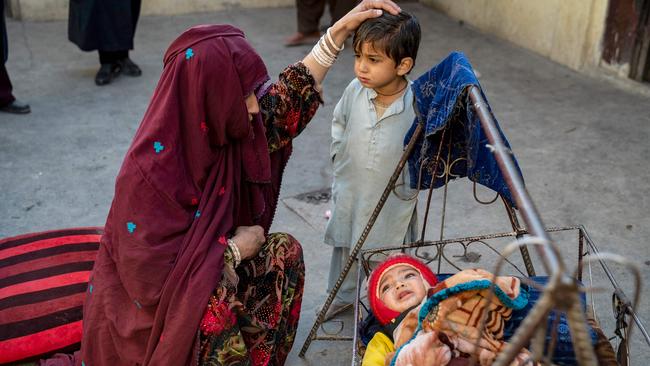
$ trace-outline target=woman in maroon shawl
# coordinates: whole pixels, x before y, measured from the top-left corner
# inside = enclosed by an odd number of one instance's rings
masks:
[[[115,195],[90,281],[84,311],[82,348],[74,359],[60,358],[42,362],[49,365],[73,363],[77,365],[283,365],[293,342],[299,317],[304,278],[304,264],[299,243],[288,234],[267,234],[274,216],[283,170],[292,150],[292,139],[300,133],[313,116],[321,100],[318,87],[328,70],[312,53],[303,60],[286,68],[275,83],[269,85],[267,72],[262,61],[238,29],[228,25],[209,25],[190,28],[171,44],[164,57],[163,73],[117,178]],[[399,8],[389,0],[365,0],[331,28],[331,35],[335,45],[341,45],[363,20],[379,15],[378,8],[397,14]],[[243,261],[238,264],[238,251]]]

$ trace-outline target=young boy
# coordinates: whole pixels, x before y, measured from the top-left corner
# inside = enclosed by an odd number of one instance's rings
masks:
[[[473,353],[475,338],[480,334],[479,346],[477,352],[480,365],[490,365],[496,356],[505,346],[503,339],[504,322],[510,318],[513,309],[523,308],[527,302],[527,294],[522,294],[518,278],[507,276],[497,277],[495,290],[498,296],[487,297],[493,276],[489,272],[479,269],[463,270],[439,283],[436,277],[426,264],[411,256],[404,254],[398,254],[389,257],[374,269],[368,280],[368,300],[373,313],[380,327],[368,343],[361,366],[381,366],[390,364],[396,350],[400,350],[394,365],[435,365],[462,364]],[[417,335],[413,338],[418,326],[418,316],[426,298],[437,301],[428,312]],[[524,364],[529,355],[527,351],[522,350],[512,365]],[[489,320],[483,333],[479,333],[482,316],[487,311]]]
[[[403,11],[398,15],[387,14],[364,22],[357,30],[353,42],[355,57],[354,69],[356,77],[345,90],[335,109],[333,117],[331,155],[334,179],[332,189],[334,207],[325,234],[325,243],[333,246],[328,287],[328,293],[333,288],[349,256],[350,250],[358,241],[396,166],[402,156],[404,136],[414,120],[415,114],[413,109],[414,97],[407,75],[414,66],[420,40],[420,27],[415,17]],[[409,188],[408,174],[405,169],[394,190],[390,195],[365,242],[364,248],[401,244],[416,240],[417,222],[415,191]],[[340,289],[334,302],[326,315],[326,319],[347,308],[354,300],[356,270],[352,269]]]

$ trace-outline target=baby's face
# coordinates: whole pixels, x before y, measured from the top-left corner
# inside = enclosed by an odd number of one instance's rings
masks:
[[[424,280],[418,271],[407,265],[397,265],[384,273],[379,283],[379,299],[389,308],[400,313],[420,303],[426,297],[426,290]]]

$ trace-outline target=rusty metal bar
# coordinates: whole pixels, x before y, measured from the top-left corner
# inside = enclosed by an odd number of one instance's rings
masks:
[[[499,195],[502,199],[512,227],[517,233],[517,239],[523,238],[524,234],[524,231],[521,227],[517,218],[516,213],[510,203],[503,196]],[[522,257],[529,277],[536,276],[534,265],[530,256],[527,246],[522,246],[519,248]]]
[[[647,344],[650,345],[650,335],[643,324],[643,323],[634,310],[630,301],[625,294],[606,263],[600,259],[599,262],[606,275],[614,287],[615,293],[619,298],[626,308],[627,312],[637,325]],[[598,249],[589,236],[583,226],[580,226],[580,231],[591,251],[595,254],[600,253]]]
[[[523,181],[511,155],[511,151],[506,146],[478,86],[471,85],[468,91],[470,99],[485,134],[490,144],[486,147],[491,148],[500,170],[526,226],[527,231],[542,241],[548,243],[552,242],[546,231],[541,219],[534,204],[526,191]],[[558,249],[553,245],[541,245],[536,248],[546,272],[550,277],[544,294],[538,303],[533,308],[522,324],[515,333],[508,347],[499,356],[496,363],[500,365],[510,363],[516,355],[516,351],[525,346],[526,341],[531,339],[536,328],[535,325],[546,320],[530,316],[534,314],[539,315],[545,311],[545,307],[552,306],[552,293],[561,288],[568,288],[573,282],[572,278],[567,274]],[[587,356],[593,356],[592,352],[588,352]]]
[[[524,186],[523,180],[519,173],[511,156],[511,152],[505,145],[503,141],[485,101],[482,96],[479,88],[475,86],[469,86],[469,93],[470,99],[493,151],[496,160],[507,185],[527,227],[527,231],[533,235],[550,242],[544,226],[536,209]],[[539,246],[537,248],[543,264],[548,275],[553,276],[564,276],[564,264],[559,260],[560,254],[556,251]]]
[[[361,304],[362,273],[362,256],[359,256],[358,260],[357,271],[357,280],[356,297],[354,309],[353,340],[353,351],[352,355],[351,366],[357,366],[357,359],[359,356],[357,351],[358,349],[357,345],[359,341],[359,330],[358,326],[360,322],[361,317],[360,302]]]
[[[584,248],[584,240],[585,242],[583,231],[584,230],[580,229],[578,231],[578,264],[577,277],[578,281],[582,282],[583,278],[583,268],[584,263],[583,256],[585,255]]]
[[[353,337],[349,336],[318,336],[313,339],[314,340],[333,341],[352,341],[353,339]]]

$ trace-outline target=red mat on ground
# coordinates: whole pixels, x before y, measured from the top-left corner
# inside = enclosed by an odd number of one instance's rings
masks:
[[[71,353],[80,347],[82,329],[82,308],[88,287],[88,279],[93,266],[102,232],[102,228],[90,227],[68,229],[29,234],[0,240],[0,364],[39,359],[57,352]]]

